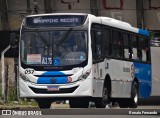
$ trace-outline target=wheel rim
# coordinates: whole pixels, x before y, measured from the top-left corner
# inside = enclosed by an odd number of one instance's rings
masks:
[[[108,92],[107,88],[104,88],[103,93],[102,101],[104,105],[107,105],[108,101]]]
[[[138,101],[138,95],[136,94],[134,98],[134,102],[137,103]]]
[[[138,93],[136,88],[135,87],[134,97],[134,101],[137,105],[138,101]]]

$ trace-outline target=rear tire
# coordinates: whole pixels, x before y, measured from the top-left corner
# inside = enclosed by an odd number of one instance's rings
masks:
[[[70,108],[88,108],[89,104],[89,99],[87,98],[72,98],[74,99],[70,99],[69,102]]]
[[[119,102],[118,103],[120,108],[128,108],[130,103],[130,101],[129,103],[130,99],[119,99]]]
[[[95,100],[95,104],[96,108],[105,108],[108,103],[109,105],[110,99],[110,90],[105,86],[107,85],[104,85],[102,93],[102,97],[100,98],[96,98]]]
[[[138,90],[138,86],[136,82],[135,81],[132,87],[131,97],[130,102],[130,107],[133,108],[137,108],[139,99]]]
[[[137,108],[138,104],[138,97],[139,99],[138,94],[138,86],[136,82],[134,82],[132,87],[131,94],[131,98],[130,99],[126,98],[128,99],[119,99],[119,107],[122,108],[129,108],[127,107],[133,108]]]
[[[37,102],[40,109],[49,109],[51,106],[52,101],[50,99],[42,98],[40,99],[36,99]]]

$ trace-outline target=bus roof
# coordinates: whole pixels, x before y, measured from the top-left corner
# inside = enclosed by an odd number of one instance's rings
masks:
[[[44,16],[59,15],[77,15],[88,16],[88,17],[91,22],[93,21],[94,23],[95,19],[96,19],[102,22],[99,23],[106,25],[120,29],[127,30],[125,31],[130,31],[141,35],[148,36],[149,36],[149,32],[146,30],[136,28],[132,26],[130,26],[132,25],[128,23],[123,21],[118,20],[108,17],[102,17],[98,16],[98,17],[91,14],[81,13],[52,13],[48,14],[41,14],[29,15],[26,17],[33,17]]]
[[[102,24],[103,24],[113,27],[121,29],[128,31],[129,31],[140,34],[140,35],[149,36],[149,31],[137,28],[136,28],[132,26],[130,26],[132,25],[126,22],[122,21],[107,17],[97,17],[101,19]]]
[[[55,15],[89,15],[85,13],[49,13],[47,14],[37,14],[25,16],[28,17],[40,16],[44,16]]]

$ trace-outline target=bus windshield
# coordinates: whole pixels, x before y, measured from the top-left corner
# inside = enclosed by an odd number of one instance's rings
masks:
[[[29,65],[33,65],[42,66],[46,65],[47,66],[66,66],[80,64],[85,61],[86,61],[87,55],[87,32],[85,31],[72,31],[72,29],[68,29],[70,30],[61,31],[57,30],[58,31],[27,31],[22,33],[21,40],[21,48],[20,46],[21,52],[21,60],[24,64]]]

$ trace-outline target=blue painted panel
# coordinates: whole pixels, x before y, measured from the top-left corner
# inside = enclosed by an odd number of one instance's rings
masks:
[[[142,35],[149,36],[150,35],[148,31],[146,30],[139,29],[138,33]]]
[[[67,75],[59,71],[49,71],[44,73],[41,75],[42,76],[38,78],[37,83],[37,84],[63,84],[68,83],[68,80]],[[53,83],[51,80],[51,78],[54,78],[55,80],[55,82]],[[51,76],[52,77],[47,77],[47,76]],[[62,77],[57,77],[57,76],[61,76]]]
[[[63,84],[68,83],[68,81],[67,77],[54,77],[56,81],[54,83],[51,81],[51,77],[42,77],[38,78],[37,84]]]
[[[134,67],[135,69],[134,74],[136,78],[137,76],[139,83],[139,97],[142,98],[146,98],[150,96],[151,92],[152,83],[152,79],[151,79],[152,77],[151,66],[152,65],[148,64],[134,63]]]

